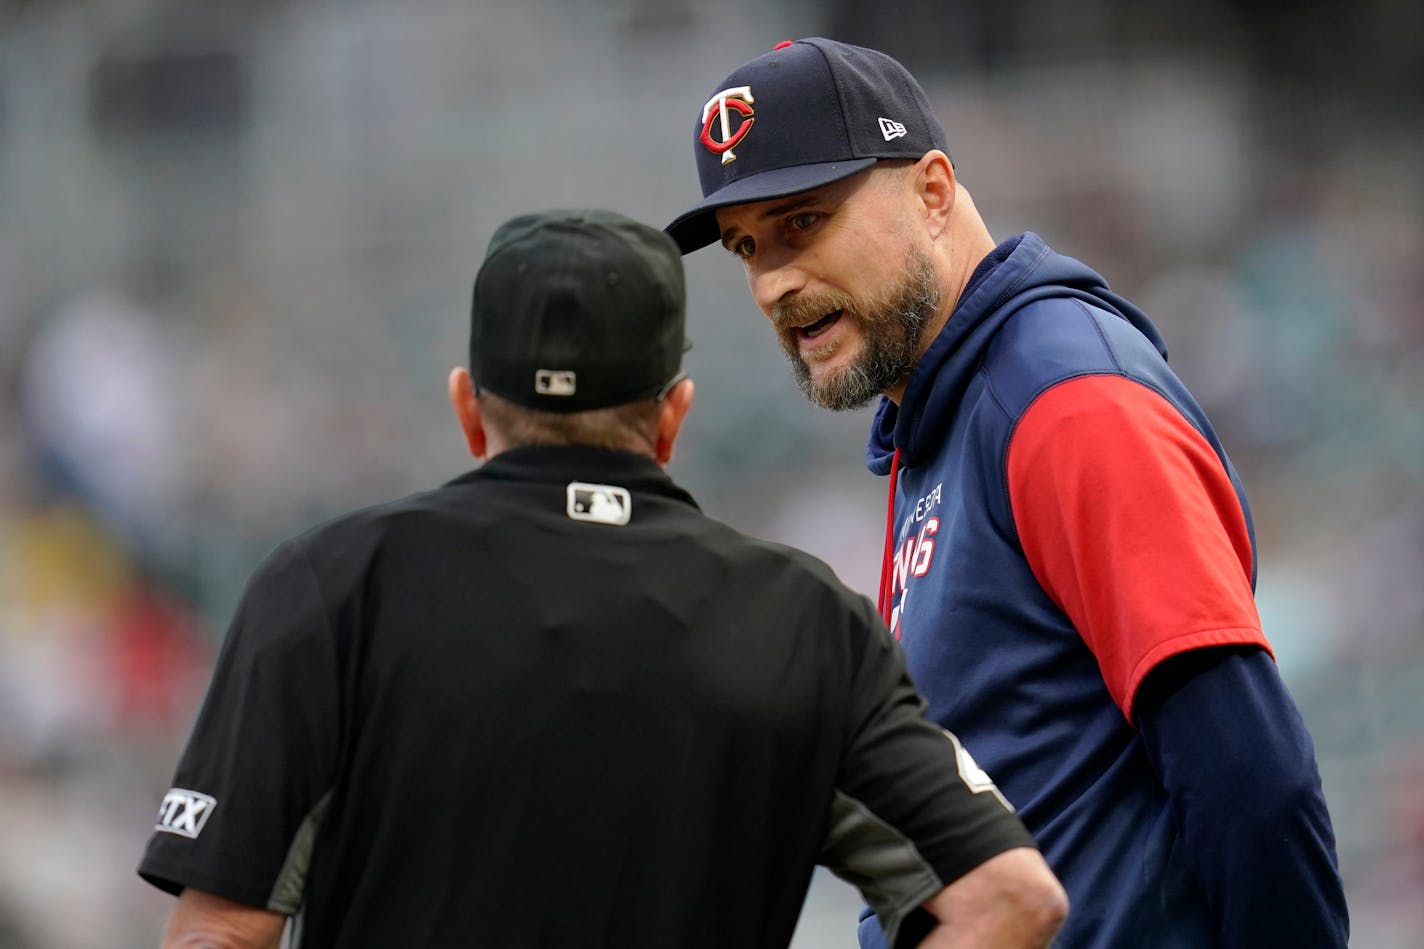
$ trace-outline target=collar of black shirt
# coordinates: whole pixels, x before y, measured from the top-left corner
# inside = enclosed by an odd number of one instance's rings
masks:
[[[637,453],[584,446],[523,446],[502,451],[478,468],[454,480],[452,484],[466,483],[478,479],[486,479],[556,483],[578,481],[621,486],[633,491],[651,492],[678,499],[697,507],[691,495],[675,483],[651,457]]]

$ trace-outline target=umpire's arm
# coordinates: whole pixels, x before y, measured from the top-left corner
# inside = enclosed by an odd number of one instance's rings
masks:
[[[856,638],[859,655],[853,657],[851,712],[845,734],[838,787],[830,811],[820,862],[858,888],[876,913],[891,946],[1043,947],[1048,945],[1067,914],[1067,896],[1008,803],[955,737],[924,719],[924,703],[908,679],[902,653],[868,603]]]
[[[190,887],[183,890],[168,924],[162,945],[164,949],[277,949],[287,918],[282,914],[236,902]]]
[[[977,947],[995,949],[1048,946],[1067,914],[1067,896],[1037,850],[1032,848],[1015,848],[996,855],[939,891],[922,905],[937,923],[919,944],[922,949],[948,949]],[[897,945],[904,945],[908,932],[903,934]]]

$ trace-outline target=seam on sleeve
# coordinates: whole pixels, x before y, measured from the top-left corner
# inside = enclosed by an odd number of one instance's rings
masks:
[[[820,861],[839,877],[857,888],[879,917],[892,946],[900,925],[908,914],[945,885],[912,842],[888,823],[874,814],[863,802],[837,790],[830,806]]]
[[[316,839],[335,789],[326,792],[303,820],[292,840],[282,867],[274,883],[266,905],[268,909],[288,915],[295,915],[299,910],[303,900],[308,873],[315,848]]]
[[[1135,717],[1132,712],[1136,694],[1148,674],[1165,660],[1177,655],[1197,649],[1219,646],[1246,645],[1260,646],[1274,659],[1274,654],[1262,630],[1257,627],[1228,627],[1218,629],[1198,630],[1176,636],[1155,645],[1144,654],[1133,667],[1120,709],[1131,726],[1136,727]]]

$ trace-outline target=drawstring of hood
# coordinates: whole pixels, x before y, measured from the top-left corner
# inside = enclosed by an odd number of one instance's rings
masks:
[[[893,584],[894,512],[898,470],[899,452],[897,448],[893,454],[889,471],[889,486],[886,507],[886,523],[883,553],[877,603],[877,607],[888,628],[891,620],[891,605],[893,597]],[[895,638],[899,639],[899,632],[892,627]]]

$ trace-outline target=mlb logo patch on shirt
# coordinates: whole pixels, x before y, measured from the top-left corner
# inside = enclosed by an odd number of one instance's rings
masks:
[[[631,515],[631,497],[626,489],[619,486],[572,482],[567,485],[567,501],[566,512],[569,517],[575,520],[618,526],[627,525]]]
[[[161,804],[155,829],[193,839],[197,838],[216,804],[215,798],[202,793],[174,787],[168,791]]]

